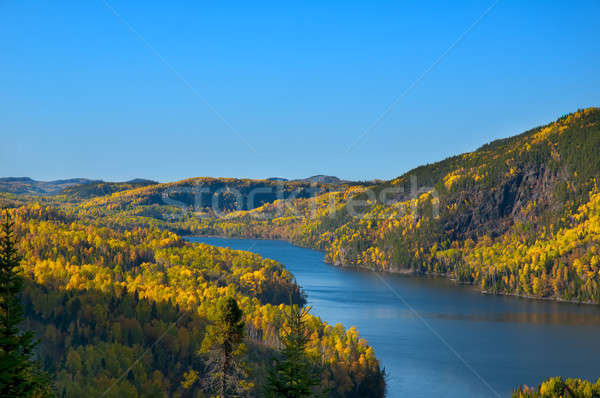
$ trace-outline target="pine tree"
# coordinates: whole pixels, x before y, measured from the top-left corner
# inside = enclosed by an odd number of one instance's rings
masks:
[[[207,384],[210,390],[214,390],[219,398],[233,397],[243,395],[252,385],[245,381],[247,374],[244,363],[240,359],[241,355],[245,353],[246,348],[243,343],[245,323],[242,318],[243,314],[235,299],[231,297],[225,297],[218,300],[216,311],[209,317],[213,324],[207,326],[206,334],[202,342],[201,353],[209,353],[209,379]]]
[[[18,273],[20,258],[16,250],[12,229],[13,225],[7,213],[0,227],[2,235],[0,237],[0,396],[8,398],[13,397],[49,396],[48,378],[39,370],[34,358],[34,351],[37,344],[32,332],[21,332],[18,327],[24,320],[23,308],[18,295],[23,289],[23,279]]]
[[[294,305],[290,305],[289,311],[286,315],[288,327],[283,331],[282,342],[281,359],[275,359],[275,366],[270,369],[264,395],[268,397],[302,398],[315,396],[314,387],[319,385],[320,379],[315,364],[306,356],[306,348],[309,341],[309,331],[305,323],[305,318],[310,310]]]

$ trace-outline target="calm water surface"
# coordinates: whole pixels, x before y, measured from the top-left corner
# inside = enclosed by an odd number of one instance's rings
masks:
[[[520,384],[537,385],[544,377],[557,375],[595,379],[600,376],[600,308],[595,306],[528,300],[509,297],[483,295],[468,287],[458,286],[446,280],[388,275],[382,275],[386,282],[404,299],[405,303],[373,273],[342,269],[323,263],[324,253],[294,246],[282,241],[206,238],[189,238],[193,241],[255,252],[283,263],[295,276],[299,284],[305,289],[312,312],[331,324],[341,323],[347,327],[356,326],[360,334],[374,347],[381,364],[388,373],[388,397],[480,397],[509,396],[514,386]],[[424,320],[420,319],[406,305],[410,305]]]

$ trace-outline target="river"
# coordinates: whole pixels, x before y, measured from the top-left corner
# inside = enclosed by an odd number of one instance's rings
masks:
[[[600,376],[600,306],[541,301],[502,296],[484,295],[471,288],[440,279],[383,274],[339,268],[324,263],[323,252],[297,247],[283,241],[210,238],[190,238],[190,240],[234,249],[251,251],[283,263],[294,275],[307,294],[312,313],[331,324],[342,323],[345,327],[356,326],[361,336],[369,341],[388,375],[388,397],[507,397],[518,384],[536,385],[548,376],[583,377],[593,381]]]

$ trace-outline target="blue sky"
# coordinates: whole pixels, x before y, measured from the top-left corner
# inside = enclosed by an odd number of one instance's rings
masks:
[[[13,2],[0,1],[0,176],[28,176],[42,180],[76,177],[122,180],[139,177],[168,181],[197,176],[267,177],[276,176],[295,178],[325,173],[349,179],[392,178],[419,165],[474,149],[491,140],[519,133],[582,107],[600,106],[600,1],[563,2],[502,0],[421,80],[403,96],[375,128],[362,135],[406,89],[478,18],[494,1],[444,2],[350,1],[294,2],[167,2],[110,0]]]

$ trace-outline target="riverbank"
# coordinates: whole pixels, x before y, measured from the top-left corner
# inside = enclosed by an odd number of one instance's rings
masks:
[[[336,264],[325,261],[334,266],[342,268],[358,269],[386,274],[406,276],[423,277],[439,278],[448,280],[457,285],[473,286],[473,290],[485,295],[508,296],[522,299],[569,303],[574,304],[596,305],[600,304],[592,301],[583,301],[570,299],[566,299],[554,297],[540,297],[532,295],[528,295],[513,293],[499,292],[495,292],[477,289],[474,283],[462,282],[448,274],[438,273],[419,272],[411,269],[391,270],[376,271],[373,267],[353,265],[349,266]]]
[[[346,269],[351,269],[386,274],[416,277],[426,277],[446,279],[457,285],[472,286],[473,290],[485,295],[489,295],[506,296],[530,300],[536,300],[577,304],[594,305],[598,306],[600,303],[589,301],[583,301],[553,297],[537,297],[539,296],[502,292],[493,292],[479,289],[472,283],[458,281],[458,280],[448,273],[441,273],[419,272],[413,269],[379,270],[375,267],[371,267],[364,265],[359,265],[353,264],[349,265],[336,262],[331,262],[326,259],[323,261],[335,267]],[[308,246],[299,244],[289,239],[256,237],[230,237],[214,235],[198,235],[194,236],[185,236],[187,237],[208,238],[231,239],[243,241],[250,239],[262,241],[280,241],[285,242],[297,247],[304,248],[324,253],[326,253],[326,250],[318,249]]]
[[[597,306],[600,304],[592,301],[582,301],[565,299],[561,298],[547,297],[541,297],[530,295],[525,295],[510,293],[498,292],[480,291],[481,293],[486,295],[507,296],[525,299],[534,300],[555,302],[577,304],[593,305]]]

